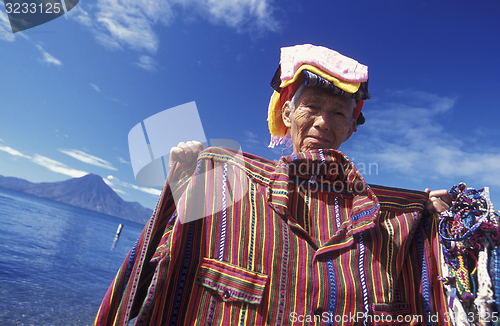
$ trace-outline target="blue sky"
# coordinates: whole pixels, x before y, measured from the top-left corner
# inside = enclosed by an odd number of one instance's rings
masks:
[[[128,133],[138,123],[159,112],[195,100],[207,139],[233,139],[240,143],[243,150],[272,160],[289,152],[285,149],[268,149],[267,108],[272,91],[269,83],[278,65],[281,47],[307,43],[329,47],[368,66],[372,99],[366,102],[363,111],[368,121],[340,149],[354,161],[368,182],[419,190],[448,188],[462,181],[475,188],[490,186],[493,201],[500,205],[500,141],[498,92],[500,69],[498,40],[500,5],[495,1],[418,2],[414,1],[353,1],[177,0],[81,0],[77,7],[62,17],[20,33],[12,34],[4,6],[0,3],[0,57],[2,61],[0,84],[0,174],[28,179],[33,182],[55,182],[89,173],[100,174],[126,201],[137,201],[152,209],[156,204],[160,189],[139,185],[134,179],[128,147]]]

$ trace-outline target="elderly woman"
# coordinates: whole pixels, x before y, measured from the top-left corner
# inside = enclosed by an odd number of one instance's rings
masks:
[[[274,162],[258,157],[221,148],[210,148],[200,153],[201,144],[194,142],[182,143],[171,151],[171,171],[158,205],[137,244],[131,251],[103,300],[95,325],[124,325],[135,316],[135,325],[249,325],[332,324],[420,324],[443,323],[446,318],[443,293],[437,285],[436,222],[425,210],[426,202],[429,211],[446,208],[447,204],[438,199],[444,192],[427,193],[372,185],[368,186],[350,160],[337,150],[365,120],[361,112],[364,100],[369,99],[366,67],[332,50],[310,45],[282,48],[281,64],[273,80],[274,93],[269,106],[269,123],[273,145],[291,140],[294,153]]]

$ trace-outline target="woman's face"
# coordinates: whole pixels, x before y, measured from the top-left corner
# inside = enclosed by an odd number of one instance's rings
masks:
[[[353,116],[353,110],[355,106],[355,100],[332,94],[328,90],[316,87],[304,87],[292,105],[290,101],[285,102],[283,109],[283,120],[285,125],[290,128],[291,135],[293,142],[293,149],[294,153],[315,149],[338,149],[342,143],[346,141],[356,129],[356,122]]]

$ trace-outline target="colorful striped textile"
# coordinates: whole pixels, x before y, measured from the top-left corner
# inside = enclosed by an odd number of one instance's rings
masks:
[[[200,153],[194,171],[185,171],[185,166],[177,165],[172,169],[154,215],[146,226],[137,245],[127,258],[105,296],[93,325],[125,325],[136,316],[135,325],[289,325],[296,324],[385,325],[444,324],[441,298],[432,288],[438,286],[431,230],[436,229],[432,218],[424,217],[422,213],[428,195],[422,192],[376,186],[368,186],[353,164],[341,152],[333,150],[315,150],[283,157],[276,163],[248,154],[241,155],[226,149],[212,147]]]
[[[449,315],[453,315],[455,324],[457,325],[465,322],[476,325],[498,325],[500,322],[496,317],[500,308],[498,301],[500,294],[498,286],[498,277],[499,271],[497,251],[500,246],[500,214],[495,210],[491,201],[488,187],[480,189],[468,188],[465,183],[460,183],[451,188],[449,192],[452,199],[452,204],[449,209],[441,214],[442,219],[439,224],[439,236],[441,244],[442,266],[439,278],[443,283],[444,290],[449,309]]]

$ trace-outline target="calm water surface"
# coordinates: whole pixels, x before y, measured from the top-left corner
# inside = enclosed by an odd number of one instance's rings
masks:
[[[0,188],[0,325],[91,325],[103,296],[128,252],[137,240],[142,230],[143,225],[59,203]],[[112,248],[116,230],[121,222],[124,226],[116,247]]]

